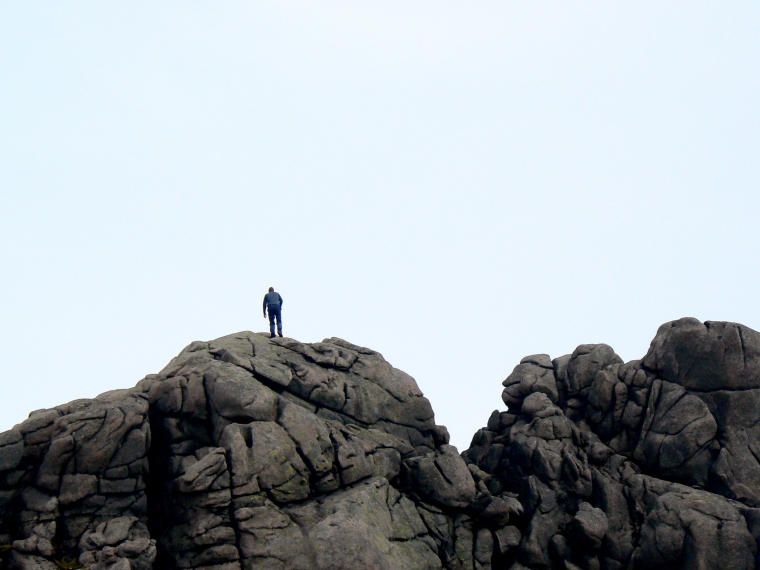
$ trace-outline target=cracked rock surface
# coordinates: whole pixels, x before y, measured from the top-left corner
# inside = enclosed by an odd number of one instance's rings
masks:
[[[491,568],[493,545],[491,530],[508,526],[509,508],[502,508],[487,525],[479,521],[475,507],[476,483],[464,460],[448,442],[447,429],[435,425],[432,408],[411,377],[387,363],[379,353],[333,338],[313,344],[243,332],[208,342],[193,342],[156,375],[149,375],[134,387],[32,413],[27,421],[0,435],[0,544],[6,545],[3,568],[25,569],[85,566],[94,570],[205,569],[211,570],[296,569],[417,569],[422,570]]]
[[[462,454],[479,483],[493,496],[514,497],[523,511],[509,522],[516,529],[493,550],[492,567],[512,570],[533,569],[636,570],[759,569],[758,544],[760,533],[760,334],[742,325],[685,318],[662,325],[643,360],[624,363],[608,345],[581,345],[571,354],[552,359],[547,355],[526,356],[504,382],[503,400],[509,409],[493,413],[486,427],[477,432],[469,449]]]
[[[502,384],[505,409],[495,411],[461,456],[449,443],[446,428],[435,424],[432,408],[411,377],[390,365],[379,353],[335,338],[309,344],[247,332],[189,345],[158,374],[148,376],[133,387],[39,411],[0,437],[0,569],[49,570],[86,567],[95,570],[528,570],[760,569],[760,334],[739,324],[683,319],[662,325],[643,360],[624,363],[607,344],[584,344],[566,356],[529,355]]]

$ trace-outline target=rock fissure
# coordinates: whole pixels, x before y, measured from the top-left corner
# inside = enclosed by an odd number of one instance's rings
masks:
[[[743,370],[746,370],[747,366],[747,349],[745,345],[745,341],[744,337],[743,328],[739,326],[738,332],[741,345],[741,349],[743,364]]]
[[[724,387],[719,390],[725,392],[739,393],[748,392],[752,392],[753,390],[757,390],[757,387],[749,387],[745,388],[739,387]],[[687,393],[694,394],[709,394],[715,392],[715,390],[704,389],[704,390],[693,388],[689,388]]]

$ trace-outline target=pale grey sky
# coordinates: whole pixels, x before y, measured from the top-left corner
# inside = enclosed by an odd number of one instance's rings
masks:
[[[626,360],[643,357],[660,323],[684,316],[735,321],[760,329],[757,301],[760,190],[760,7],[758,2],[383,2],[5,2],[0,7],[0,364],[3,376],[0,430],[8,429],[33,410],[133,385],[146,374],[158,371],[187,344],[242,330],[266,330],[260,302],[270,284],[283,295],[285,334],[309,343],[334,335],[381,351],[390,362],[415,377],[461,452],[501,402],[501,383],[523,356],[541,351],[559,357],[582,343],[607,342]]]

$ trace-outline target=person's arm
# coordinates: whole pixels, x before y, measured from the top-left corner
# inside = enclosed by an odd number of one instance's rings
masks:
[[[282,308],[283,304],[283,300],[281,296],[281,294],[280,296],[278,292],[278,295],[280,303],[280,307]]]
[[[266,317],[266,301],[267,299],[266,294],[263,301],[263,315],[265,319]]]

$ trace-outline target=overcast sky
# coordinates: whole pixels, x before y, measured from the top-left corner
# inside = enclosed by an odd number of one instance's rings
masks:
[[[284,297],[284,334],[309,343],[336,336],[374,349],[415,378],[461,452],[494,408],[503,410],[501,382],[525,354],[569,354],[578,344],[606,342],[626,360],[643,357],[660,324],[681,317],[737,321],[760,330],[758,278],[760,179],[760,2],[452,2],[448,1],[186,2],[6,2],[0,5],[0,299],[0,431],[22,421],[30,411],[132,385],[159,370],[187,344],[243,330],[264,331],[261,301],[270,284]]]

